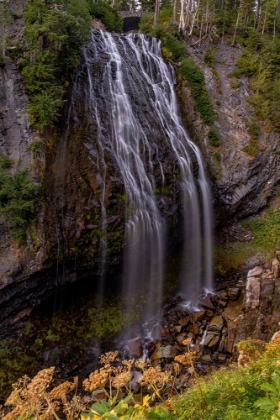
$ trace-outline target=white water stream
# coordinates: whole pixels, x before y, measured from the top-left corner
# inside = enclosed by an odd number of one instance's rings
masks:
[[[181,292],[194,300],[205,289],[212,290],[212,221],[211,196],[202,158],[199,149],[191,140],[181,122],[174,86],[176,82],[175,73],[171,65],[161,58],[160,43],[157,39],[137,34],[119,35],[98,31],[92,31],[91,41],[85,52],[85,59],[90,91],[87,98],[89,106],[99,128],[95,140],[99,150],[108,150],[123,179],[127,203],[126,226],[126,240],[124,260],[124,292],[129,299],[134,299],[140,285],[144,286],[148,299],[148,316],[156,314],[160,310],[164,273],[165,245],[167,229],[166,217],[161,211],[156,190],[164,187],[166,182],[164,170],[166,163],[165,150],[169,150],[173,157],[174,162],[180,170],[179,181],[184,221],[184,262],[181,268]],[[99,159],[103,165],[102,178],[103,192],[101,201],[102,217],[102,226],[106,226],[106,211],[104,203],[107,171],[103,154]],[[143,110],[143,96],[148,113],[153,113],[154,125],[135,104],[138,93]],[[101,76],[97,74],[93,63],[99,62],[100,56],[105,57],[107,61]],[[104,136],[102,128],[104,117],[101,112],[105,102],[107,125],[111,131]],[[161,145],[154,139],[155,129],[161,132]],[[103,256],[105,260],[106,245]]]

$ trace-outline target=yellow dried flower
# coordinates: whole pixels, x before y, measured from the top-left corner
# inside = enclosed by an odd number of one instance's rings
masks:
[[[125,367],[126,366],[129,371],[131,371],[132,368],[135,362],[135,359],[131,359],[127,360],[123,360],[122,363]]]
[[[140,369],[143,370],[147,367],[148,364],[147,364],[146,360],[140,359],[136,361],[135,362],[135,366]]]
[[[112,386],[117,389],[118,389],[127,385],[131,378],[130,377],[130,372],[128,371],[120,374],[112,379]]]
[[[65,400],[65,397],[68,392],[75,389],[76,386],[75,383],[72,383],[68,381],[62,383],[54,388],[52,390],[48,395],[49,395],[50,399],[60,399]]]
[[[192,340],[191,338],[188,338],[184,340],[183,339],[182,344],[184,346],[189,346],[191,344]]]
[[[84,389],[87,391],[92,391],[99,388],[104,388],[107,382],[109,377],[108,373],[104,372],[105,371],[101,372],[97,370],[97,371],[92,372],[89,376],[89,378],[84,380],[83,383]]]
[[[100,356],[100,363],[106,365],[104,364],[109,364],[115,361],[119,354],[119,352],[117,351],[110,351],[112,352],[108,352],[103,355]]]
[[[193,365],[193,362],[196,356],[195,352],[187,352],[182,355],[175,356],[174,360],[184,365]]]
[[[279,345],[280,345],[280,333],[278,334],[277,334],[273,340],[273,343]]]
[[[158,366],[154,368],[152,367],[143,372],[142,381],[142,385],[153,385],[158,384],[161,386],[167,382],[170,378],[170,374],[167,372],[162,372],[160,367]]]

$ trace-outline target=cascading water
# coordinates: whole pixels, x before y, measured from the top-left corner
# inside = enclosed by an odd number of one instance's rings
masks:
[[[106,150],[111,156],[122,177],[126,196],[126,240],[124,260],[124,291],[129,300],[133,300],[140,288],[144,288],[148,298],[149,317],[160,309],[164,271],[165,242],[167,234],[167,220],[161,195],[167,185],[164,170],[165,165],[176,165],[180,171],[178,185],[180,185],[182,206],[184,213],[184,261],[181,271],[181,291],[194,299],[204,288],[211,289],[212,282],[211,211],[211,200],[209,188],[200,153],[197,147],[189,138],[180,120],[174,86],[176,82],[174,70],[171,65],[163,60],[160,53],[160,43],[157,39],[138,34],[118,35],[100,31],[92,31],[91,41],[85,50],[85,65],[89,88],[85,100],[98,128],[95,138],[99,150]],[[101,56],[106,61],[101,74],[97,67]],[[106,210],[103,202],[102,224],[106,226]],[[104,198],[106,172],[104,168],[102,184]],[[193,161],[197,167],[197,176],[194,176]],[[148,115],[153,112],[153,123]],[[105,169],[104,156],[100,156]],[[168,158],[174,162],[165,163]],[[136,107],[141,101],[141,108]],[[160,144],[158,140],[160,132]]]

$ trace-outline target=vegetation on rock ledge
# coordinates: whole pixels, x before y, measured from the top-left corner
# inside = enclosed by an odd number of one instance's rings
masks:
[[[6,220],[6,221],[12,225],[12,234],[14,238],[18,240],[24,239],[26,224],[32,219],[34,208],[34,201],[37,195],[38,189],[38,185],[31,181],[26,171],[21,171],[17,170],[14,175],[9,175],[8,170],[14,162],[0,154],[0,213]]]

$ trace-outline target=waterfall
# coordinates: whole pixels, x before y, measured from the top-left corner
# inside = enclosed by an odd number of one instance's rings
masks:
[[[211,197],[202,158],[198,148],[190,139],[181,122],[174,86],[176,82],[175,73],[171,65],[162,59],[159,40],[139,34],[122,35],[93,30],[91,34],[91,40],[85,49],[85,72],[88,79],[88,90],[84,99],[97,127],[95,135],[90,141],[97,143],[98,150],[103,151],[98,158],[99,165],[103,165],[101,204],[102,216],[102,226],[106,227],[106,208],[104,200],[108,176],[104,156],[104,149],[110,156],[122,178],[126,197],[125,249],[124,254],[124,291],[129,300],[133,300],[140,289],[144,289],[148,297],[148,315],[155,314],[160,309],[162,294],[166,245],[168,234],[168,218],[164,211],[167,202],[168,191],[172,186],[180,191],[180,203],[184,216],[183,234],[184,240],[184,262],[181,268],[181,291],[194,299],[204,288],[211,289],[212,281],[212,251],[211,238],[212,234]],[[102,69],[99,60],[103,60]],[[107,248],[104,244],[104,255]]]

